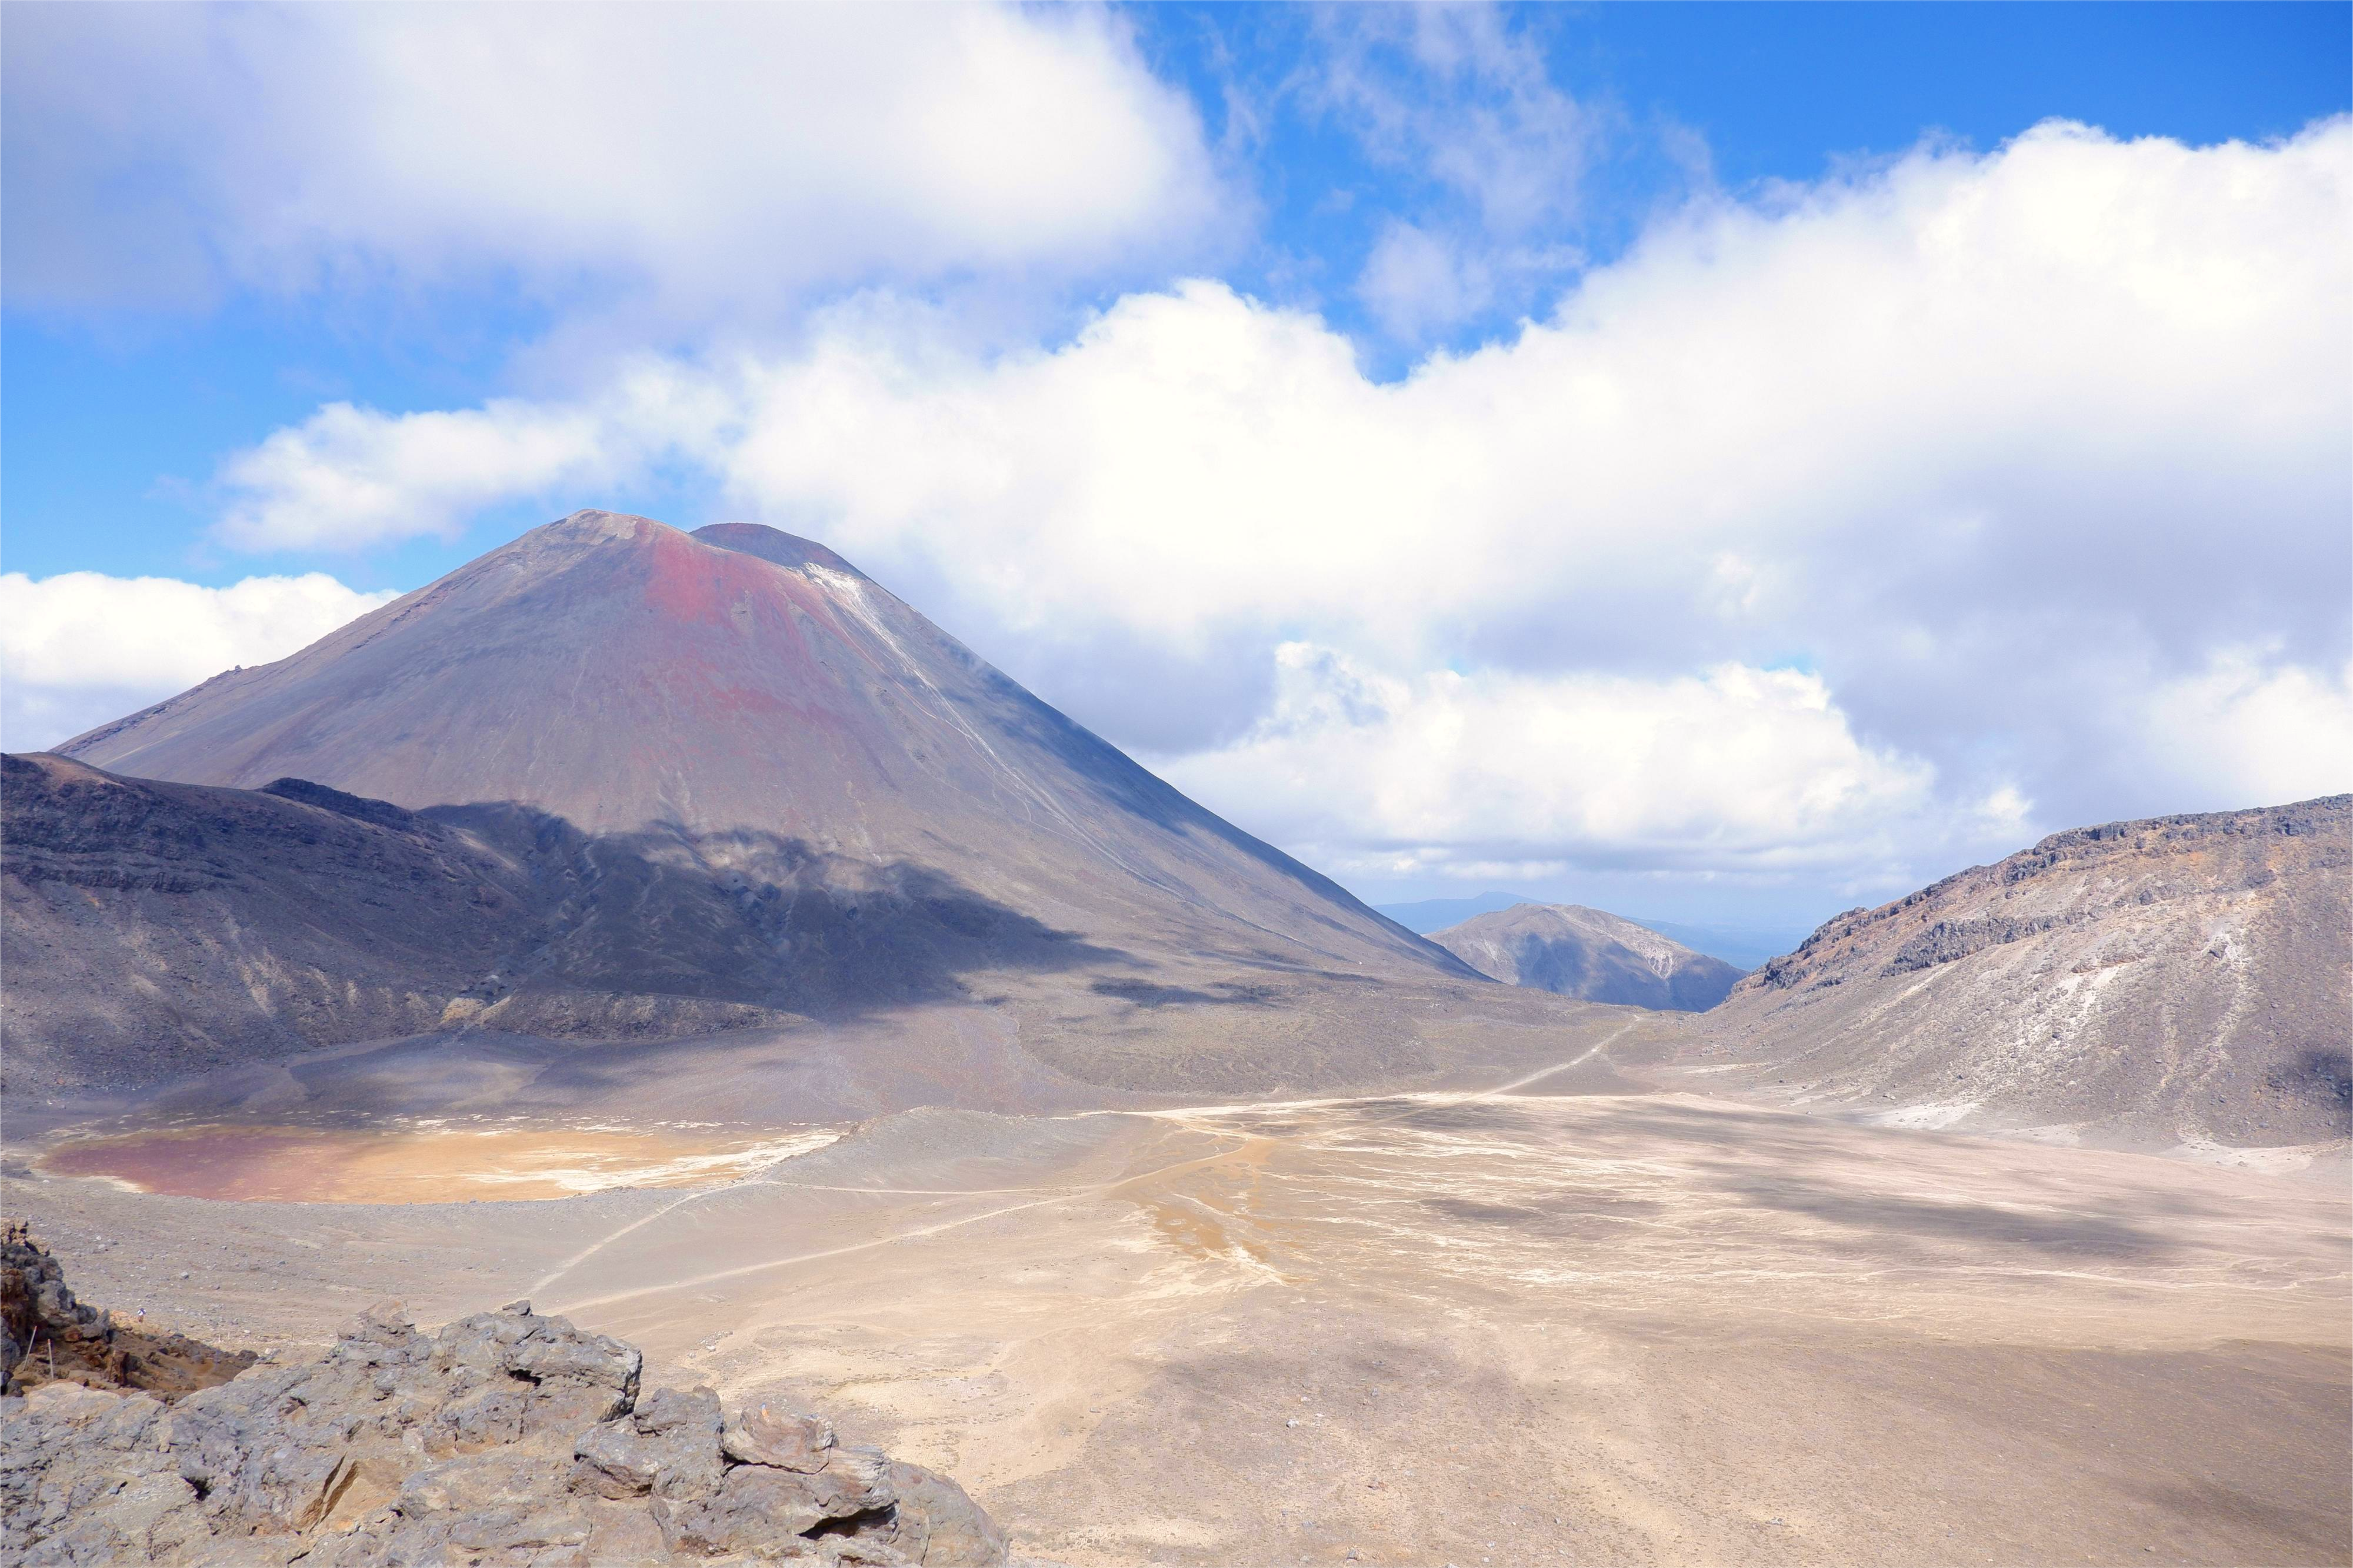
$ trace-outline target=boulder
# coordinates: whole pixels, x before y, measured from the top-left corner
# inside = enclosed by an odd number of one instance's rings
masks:
[[[739,1461],[804,1473],[822,1470],[837,1439],[830,1425],[818,1417],[780,1413],[765,1405],[754,1411],[745,1413],[726,1428],[723,1440],[726,1455]]]
[[[1005,1533],[954,1480],[910,1462],[895,1461],[889,1466],[888,1479],[896,1499],[895,1525],[892,1544],[913,1561],[933,1568],[992,1568],[1008,1561],[1008,1542]]]

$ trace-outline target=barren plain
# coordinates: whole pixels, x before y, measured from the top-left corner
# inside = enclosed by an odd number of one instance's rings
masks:
[[[106,1148],[16,1132],[5,1194],[70,1262],[84,1298],[229,1345],[313,1344],[382,1296],[433,1323],[518,1297],[647,1348],[649,1378],[839,1412],[846,1440],[872,1442],[961,1479],[1029,1556],[1074,1564],[1314,1563],[2338,1563],[2349,1548],[2348,1200],[2341,1181],[1825,1119],[1690,1091],[1660,1072],[1677,1025],[1595,1006],[1516,1037],[1516,1057],[1364,1097],[1144,1102],[1027,1115],[918,1108],[824,1127],[709,1126],[378,1118],[373,1166],[364,1119],[336,1134],[337,1204],[174,1195],[204,1160],[108,1159]],[[251,1184],[318,1168],[320,1140],[275,1133],[265,1109],[181,1115],[171,1140],[188,1152],[232,1135]],[[591,1172],[590,1191],[512,1201],[407,1203],[424,1150],[448,1193],[544,1193],[549,1171]]]

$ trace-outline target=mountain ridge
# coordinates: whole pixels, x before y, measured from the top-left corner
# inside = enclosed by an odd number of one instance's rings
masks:
[[[2254,1147],[2340,1141],[2353,1131],[2353,1053],[2345,1025],[2353,1009],[2347,874],[2353,867],[2353,795],[2333,795],[2284,805],[2109,823],[2057,832],[1998,862],[1968,868],[1885,905],[1846,911],[1742,982],[1704,1025],[1718,1082],[1768,1087],[1812,1104],[1936,1127],[2048,1127],[2154,1142]]]
[[[476,1071],[543,1071],[594,1095],[617,1091],[546,1046],[744,1036],[739,1049],[773,1065],[772,1104],[878,1105],[964,1097],[993,1106],[1214,1081],[1258,1089],[1435,1070],[1430,1033],[1464,986],[1496,989],[1452,954],[1366,909],[1336,884],[1210,813],[1018,686],[824,546],[750,523],[689,535],[646,519],[586,511],[533,531],[275,664],[235,670],[8,768],[5,934],[13,978],[1,1012],[12,1084],[78,1094],[228,1072],[234,1096],[276,1093],[245,1068],[373,1041],[398,1040],[403,1103],[432,1104],[437,1060],[458,1094]],[[381,1100],[382,1073],[351,1092]]]
[[[1769,959],[1795,949],[1809,932],[1704,924],[1620,914],[1634,924],[1747,972]],[[1437,898],[1372,904],[1376,911],[1424,936],[1485,913],[1499,912],[1522,903],[1552,901],[1525,894],[1492,890],[1465,898]]]
[[[586,510],[537,529],[274,664],[237,670],[57,747],[57,753],[136,776],[249,789],[289,774],[411,809],[509,802],[548,812],[584,832],[670,833],[686,852],[728,858],[727,835],[774,832],[829,854],[933,865],[1058,927],[1143,923],[1162,947],[1208,947],[1248,961],[1407,967],[1461,974],[1451,956],[1364,906],[1334,882],[1207,811],[1002,675],[825,546],[755,524],[715,524],[691,535],[644,518]]]

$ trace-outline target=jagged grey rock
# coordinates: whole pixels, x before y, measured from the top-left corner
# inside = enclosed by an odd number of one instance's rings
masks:
[[[316,1363],[257,1368],[170,1405],[147,1395],[55,1384],[0,1401],[0,1559],[29,1565],[304,1563],[345,1568],[454,1563],[554,1568],[617,1563],[803,1562],[899,1568],[991,1568],[1007,1561],[1005,1536],[953,1481],[871,1450],[838,1446],[822,1420],[765,1410],[733,1425],[710,1389],[638,1391],[643,1360],[634,1348],[518,1304],[453,1321],[428,1338],[389,1306],[365,1314]]]
[[[824,1468],[837,1438],[831,1426],[818,1417],[777,1412],[765,1405],[744,1414],[727,1426],[723,1437],[724,1451],[736,1460],[807,1474]]]

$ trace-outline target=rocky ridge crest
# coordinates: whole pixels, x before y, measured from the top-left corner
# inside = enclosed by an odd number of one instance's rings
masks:
[[[1848,910],[1742,982],[1706,1020],[1707,1055],[1730,1060],[1715,1081],[1778,1086],[1810,1102],[1870,1107],[1909,1125],[2061,1128],[2141,1143],[2242,1148],[2340,1144],[2353,1132],[2353,1068],[2345,1024],[2353,1005],[2348,871],[2353,871],[2353,795],[2264,808],[2105,824],[2055,834],[1997,863],[1970,868],[1877,909]]]

